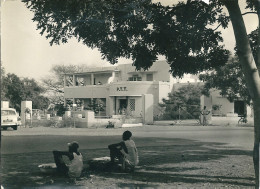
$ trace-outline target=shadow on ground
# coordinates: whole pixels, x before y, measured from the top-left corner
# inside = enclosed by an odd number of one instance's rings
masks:
[[[136,144],[141,144],[138,147],[140,159],[140,163],[134,173],[126,173],[96,170],[94,171],[86,171],[81,179],[76,180],[54,175],[48,175],[41,173],[38,168],[38,164],[54,162],[51,152],[12,154],[8,154],[2,155],[1,160],[2,166],[1,173],[2,185],[8,188],[16,188],[43,187],[54,186],[63,188],[66,187],[70,188],[73,186],[92,186],[98,187],[106,186],[108,178],[113,183],[115,187],[143,188],[148,186],[153,187],[159,187],[163,184],[169,184],[173,185],[179,183],[187,184],[200,183],[209,183],[214,186],[216,184],[231,185],[242,188],[254,186],[253,170],[247,170],[252,168],[252,151],[241,150],[227,146],[225,143],[208,143],[191,140],[177,139],[145,138],[145,140],[140,138],[135,138]],[[80,150],[85,158],[85,163],[91,158],[107,156],[109,155],[108,149],[104,148],[102,149],[86,149]]]

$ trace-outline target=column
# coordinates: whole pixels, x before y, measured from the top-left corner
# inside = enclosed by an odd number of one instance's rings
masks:
[[[65,88],[67,84],[66,81],[66,75],[64,75],[64,86]]]
[[[9,101],[1,101],[1,108],[9,108]]]
[[[95,74],[91,73],[91,85],[94,85],[94,75]]]
[[[151,94],[143,94],[142,97],[143,104],[141,105],[143,106],[142,111],[143,123],[146,124],[152,124],[153,122],[153,95]]]
[[[22,125],[25,126],[27,117],[25,116],[28,116],[28,119],[30,114],[30,119],[32,122],[32,101],[22,101],[21,104],[21,117]],[[28,108],[29,112],[26,112],[26,110],[25,112],[26,108]]]
[[[76,109],[76,102],[75,98],[73,98],[73,102],[72,109],[74,111],[76,111],[77,107]],[[74,113],[73,116],[74,118]]]
[[[77,86],[75,84],[75,75],[73,75],[73,86]]]

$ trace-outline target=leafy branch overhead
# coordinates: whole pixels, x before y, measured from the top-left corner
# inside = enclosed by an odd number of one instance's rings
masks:
[[[214,70],[201,74],[200,75],[200,80],[204,81],[204,88],[203,93],[207,95],[209,95],[210,89],[216,89],[220,90],[220,94],[227,97],[230,101],[236,100],[242,98],[248,105],[252,99],[250,95],[247,87],[246,84],[245,75],[244,77],[243,71],[238,59],[237,54],[235,57],[231,57],[225,65],[214,69]],[[253,55],[256,61],[258,57],[257,52],[257,42],[258,34],[257,30],[253,30],[248,36]],[[237,53],[237,46],[235,49]]]
[[[107,59],[110,63],[115,64],[119,57],[132,58],[134,66],[139,70],[140,68],[148,69],[159,55],[164,55],[170,65],[173,76],[181,76],[185,73],[197,73],[203,70],[207,70],[224,64],[228,57],[228,51],[224,49],[221,43],[223,40],[219,31],[214,30],[215,23],[219,24],[223,27],[227,27],[228,17],[222,13],[222,9],[220,5],[213,3],[209,5],[201,1],[189,1],[186,3],[181,2],[176,5],[168,6],[163,6],[159,3],[154,3],[150,0],[112,0],[108,1],[102,0],[83,0],[79,1],[61,0],[47,0],[43,1],[31,0],[23,0],[28,8],[34,12],[34,16],[33,21],[37,22],[37,29],[50,40],[50,45],[63,43],[67,43],[70,38],[74,37],[84,44],[92,48],[98,48],[102,54],[103,59]]]
[[[227,97],[230,101],[232,101],[237,100],[241,98],[248,104],[250,104],[251,99],[250,95],[246,86],[245,78],[242,72],[241,66],[239,65],[238,60],[237,58],[231,58],[227,64],[210,72],[202,74],[200,74],[200,80],[204,81],[204,88],[203,93],[207,95],[209,95],[210,89],[216,89],[220,90],[220,95]]]

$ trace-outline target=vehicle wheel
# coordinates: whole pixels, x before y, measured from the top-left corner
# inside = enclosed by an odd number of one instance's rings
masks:
[[[13,130],[17,130],[17,126],[12,126]]]

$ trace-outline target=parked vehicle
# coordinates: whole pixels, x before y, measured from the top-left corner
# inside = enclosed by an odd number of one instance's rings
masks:
[[[1,111],[1,128],[3,128],[5,130],[9,127],[13,128],[13,130],[17,130],[17,126],[19,125],[19,116],[16,111],[15,109],[11,108],[2,108]]]

